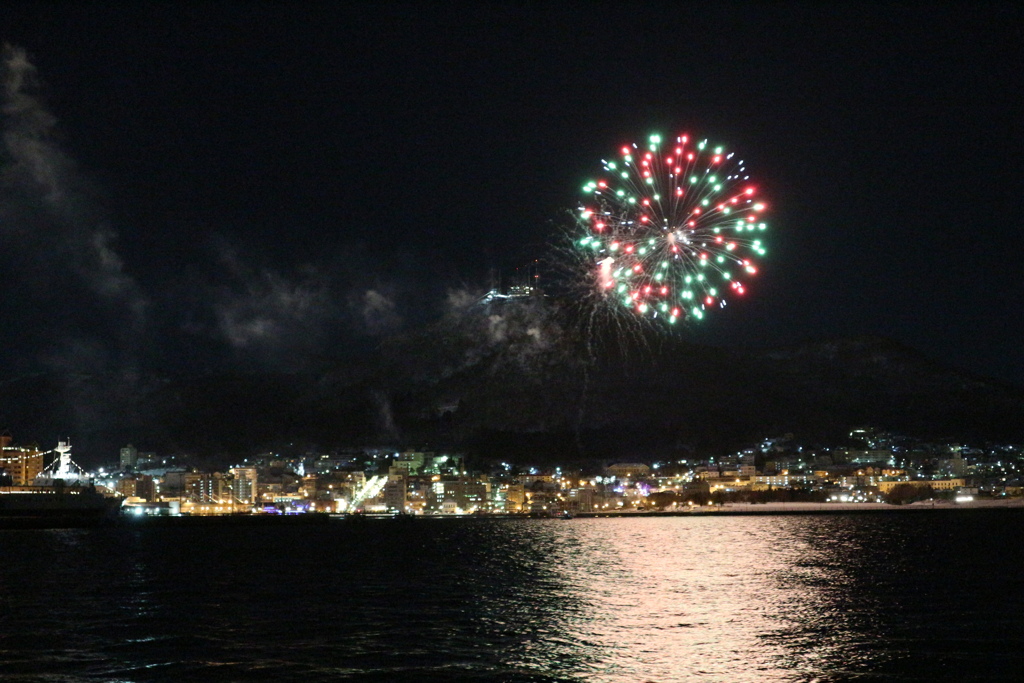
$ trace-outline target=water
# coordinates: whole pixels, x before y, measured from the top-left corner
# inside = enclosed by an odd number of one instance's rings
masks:
[[[1024,516],[1015,510],[963,511],[856,515],[544,520],[416,520],[286,527],[233,526],[29,531],[0,531],[0,680],[7,681],[507,681],[511,682],[832,681],[848,680],[961,681],[1021,680],[1024,670],[1024,579],[1018,549]]]

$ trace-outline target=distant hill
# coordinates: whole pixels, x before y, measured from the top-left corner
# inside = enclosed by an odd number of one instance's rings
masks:
[[[44,448],[59,435],[70,435],[83,462],[109,461],[126,442],[154,452],[252,453],[260,449],[294,451],[364,445],[458,449],[484,457],[543,460],[600,459],[645,459],[734,449],[766,436],[791,432],[809,442],[841,439],[854,426],[868,425],[930,438],[1024,441],[1024,390],[943,367],[905,346],[880,338],[835,339],[764,351],[743,351],[696,345],[670,335],[637,329],[626,335],[605,327],[590,335],[554,302],[539,297],[472,304],[426,327],[389,338],[370,356],[348,359],[306,374],[229,374],[201,376],[115,378],[43,375],[10,379],[3,385],[0,424],[22,442],[37,439]]]

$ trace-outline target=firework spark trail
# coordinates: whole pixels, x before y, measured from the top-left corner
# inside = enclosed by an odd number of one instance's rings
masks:
[[[557,230],[554,243],[550,245],[544,263],[549,275],[550,292],[559,302],[563,322],[568,338],[578,345],[581,352],[577,357],[582,375],[579,401],[575,416],[574,435],[577,452],[581,457],[586,453],[583,435],[594,374],[600,359],[614,353],[628,358],[635,349],[647,349],[648,338],[645,334],[651,327],[650,320],[620,306],[605,295],[603,290],[595,285],[593,263],[586,251],[579,249],[575,242],[578,237],[576,218],[571,216],[572,226]]]
[[[570,315],[569,329],[583,345],[582,392],[576,419],[576,446],[582,451],[582,433],[593,371],[602,348],[609,344],[626,356],[633,349],[647,349],[651,330],[661,323],[693,322],[701,320],[710,307],[725,307],[727,297],[746,293],[745,280],[758,272],[754,257],[767,253],[761,239],[767,225],[762,218],[767,205],[759,199],[744,162],[726,149],[681,135],[665,146],[660,135],[651,135],[645,148],[635,144],[622,147],[618,159],[603,162],[606,175],[583,186],[587,198],[574,217],[572,227],[562,231],[549,253],[549,266]]]

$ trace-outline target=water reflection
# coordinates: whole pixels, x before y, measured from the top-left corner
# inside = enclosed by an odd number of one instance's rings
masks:
[[[967,680],[1014,680],[1024,664],[1024,619],[1015,599],[1024,588],[1024,577],[1006,539],[1018,536],[1024,516],[910,513],[869,516],[638,518],[555,520],[423,520],[288,529],[216,527],[0,533],[0,680],[264,680],[287,681],[329,680],[503,683],[872,680]]]
[[[847,559],[858,550],[834,539],[827,519],[757,517],[722,519],[602,519],[536,523],[531,535],[545,538],[549,561],[540,572],[551,571],[560,589],[559,609],[543,615],[545,626],[528,645],[508,653],[508,663],[550,672],[552,663],[570,661],[573,675],[595,681],[743,681],[792,680],[848,670],[878,606],[861,600],[852,624],[846,596],[851,581],[846,571]]]

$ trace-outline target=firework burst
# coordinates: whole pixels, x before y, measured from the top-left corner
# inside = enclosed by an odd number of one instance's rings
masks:
[[[624,145],[617,159],[603,162],[605,174],[583,186],[586,197],[577,214],[585,234],[574,237],[573,246],[586,270],[587,286],[601,298],[641,318],[674,324],[682,320],[701,320],[711,308],[724,307],[728,298],[745,294],[749,278],[757,273],[756,258],[765,254],[762,238],[767,226],[763,219],[766,204],[757,197],[757,189],[748,176],[744,162],[723,147],[681,136],[665,145],[659,135],[651,135],[646,146]]]

